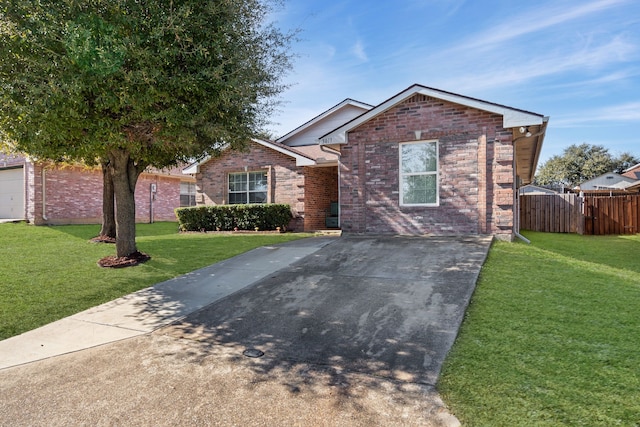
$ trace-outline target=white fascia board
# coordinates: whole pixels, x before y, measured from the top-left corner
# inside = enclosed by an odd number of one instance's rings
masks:
[[[348,98],[331,108],[322,113],[276,140],[276,142],[280,142],[284,140],[288,139],[314,125],[339,110],[343,107],[347,105],[351,105],[366,110],[370,110],[374,107],[365,103]]]
[[[210,160],[210,156],[207,156],[202,160],[191,164],[182,170],[182,174],[188,175],[192,174],[196,174],[200,172],[199,171],[200,165]]]
[[[279,146],[260,139],[253,139],[252,141],[286,155],[292,157],[296,159],[296,166],[312,166],[316,164],[314,160],[309,158],[285,149]]]
[[[503,118],[503,128],[511,128],[525,126],[542,125],[546,118],[541,115],[488,102],[426,87],[419,85],[414,85],[351,121],[320,138],[320,145],[337,144],[346,144],[346,133],[369,120],[393,107],[408,98],[416,94],[420,94],[442,100],[492,113],[501,115]]]
[[[503,117],[503,128],[511,128],[525,126],[542,125],[544,116],[537,114],[484,101],[428,88],[421,88],[417,93],[476,109],[498,114]]]
[[[286,150],[281,147],[259,139],[252,139],[252,141],[256,143],[279,152],[288,156],[295,158],[297,166],[311,166],[317,164],[314,160],[293,152]],[[211,156],[208,156],[203,159],[188,166],[182,170],[182,173],[187,175],[199,173],[201,165],[211,160]]]

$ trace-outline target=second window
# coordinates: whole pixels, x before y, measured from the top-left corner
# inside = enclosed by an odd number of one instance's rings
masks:
[[[251,172],[233,173],[229,174],[228,195],[229,199],[228,204],[235,204],[262,203],[267,203],[267,175],[265,171],[259,172]]]

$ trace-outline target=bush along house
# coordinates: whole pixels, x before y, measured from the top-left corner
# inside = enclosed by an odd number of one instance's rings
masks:
[[[439,235],[486,234],[509,240],[519,234],[516,211],[518,187],[532,183],[549,118],[535,113],[420,85],[414,85],[375,106],[348,99],[319,115],[276,141],[251,140],[245,152],[229,151],[193,164],[182,171],[196,178],[195,204],[206,205],[245,203],[283,203],[291,206],[294,217],[288,228],[307,231],[337,227],[348,233]]]

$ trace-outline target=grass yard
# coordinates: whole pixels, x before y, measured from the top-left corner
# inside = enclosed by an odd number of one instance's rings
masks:
[[[137,224],[137,242],[139,250],[152,256],[151,260],[139,266],[120,269],[104,269],[97,266],[97,261],[104,256],[116,254],[114,245],[90,243],[89,239],[98,234],[101,226],[93,225],[35,227],[22,223],[14,224],[0,224],[0,339],[5,339],[138,290],[239,254],[260,246],[283,242],[309,236],[309,234],[245,234],[233,235],[203,234],[178,234],[176,223]]]
[[[459,336],[444,366],[438,389],[452,411],[465,426],[640,426],[640,236],[587,236],[528,232],[524,234],[533,244],[495,242],[483,269]]]

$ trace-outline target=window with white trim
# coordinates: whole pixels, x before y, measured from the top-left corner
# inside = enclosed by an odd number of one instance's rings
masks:
[[[195,206],[196,204],[196,184],[191,182],[180,182],[180,207]]]
[[[400,163],[399,167],[400,175],[400,206],[438,206],[439,202],[438,177],[438,140],[434,141],[419,141],[399,144],[399,152]]]
[[[228,190],[228,204],[242,204],[267,203],[267,174],[265,171],[258,172],[229,173]]]

